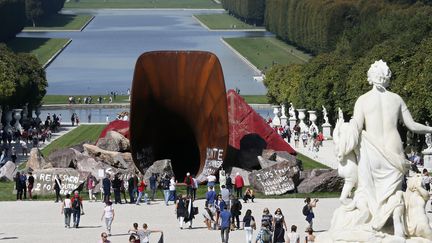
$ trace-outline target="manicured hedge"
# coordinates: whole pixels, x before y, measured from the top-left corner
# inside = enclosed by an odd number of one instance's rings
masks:
[[[223,8],[227,10],[231,14],[249,24],[262,25],[264,21],[265,0],[222,0],[222,4]]]

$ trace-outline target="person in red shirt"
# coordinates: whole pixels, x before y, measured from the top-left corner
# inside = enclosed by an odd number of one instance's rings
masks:
[[[136,205],[139,205],[140,201],[143,196],[146,186],[144,181],[141,177],[138,183],[138,197],[136,201]],[[147,203],[148,203],[147,201],[147,197],[148,196],[144,195],[144,202]]]
[[[184,180],[185,185],[186,183],[187,189],[187,196],[191,196],[192,198],[193,192],[193,186],[194,182],[192,177],[188,171]]]
[[[242,190],[242,189],[244,185],[244,181],[242,176],[237,172],[236,174],[235,181],[235,190],[237,194],[237,198],[241,198],[243,197]]]

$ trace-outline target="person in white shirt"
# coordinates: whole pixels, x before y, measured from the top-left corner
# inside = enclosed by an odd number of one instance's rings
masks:
[[[115,214],[114,211],[111,201],[107,201],[105,207],[104,206],[104,211],[101,218],[102,221],[105,217],[106,230],[107,229],[109,237],[111,234],[111,226],[114,219]]]
[[[300,235],[296,232],[297,228],[297,226],[296,225],[292,225],[291,228],[291,232],[287,234],[288,238],[287,242],[290,243],[300,243]]]
[[[176,177],[172,176],[170,182],[169,189],[170,193],[168,202],[169,200],[174,201],[174,204],[176,204],[176,183],[175,178]]]
[[[70,196],[69,192],[65,197],[66,197],[64,201],[63,202],[61,210],[61,214],[64,214],[65,218],[65,228],[70,228],[70,223],[72,211],[72,205],[70,197]]]
[[[210,190],[210,186],[211,187],[215,188],[216,178],[216,176],[215,176],[211,174],[212,175],[208,175],[207,178],[208,184],[207,182],[208,190]]]

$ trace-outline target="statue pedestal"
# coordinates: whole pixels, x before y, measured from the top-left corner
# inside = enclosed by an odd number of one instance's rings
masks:
[[[295,125],[296,125],[296,121],[297,121],[295,117],[290,117],[289,120],[289,126],[292,131]]]
[[[432,169],[432,149],[426,149],[422,151],[424,163],[424,168],[425,168],[429,171],[431,171]]]
[[[331,124],[327,123],[323,124],[322,125],[322,129],[324,138],[326,139],[330,139],[332,138],[331,131]]]

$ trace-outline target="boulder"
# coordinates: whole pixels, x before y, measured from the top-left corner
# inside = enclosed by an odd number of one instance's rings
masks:
[[[259,156],[258,156],[258,160],[260,165],[262,169],[269,167],[277,163],[278,162],[270,160],[268,159],[263,158],[265,157]]]
[[[103,150],[96,146],[88,144],[84,144],[84,150],[85,150],[84,154],[88,155],[96,159],[97,160],[103,161],[114,167],[122,169],[126,169],[131,167],[131,161],[126,161],[123,157],[122,153],[118,152]]]
[[[58,175],[61,181],[61,188],[60,193],[64,195],[68,193],[70,194],[77,189],[81,189],[89,173],[79,171],[71,168],[51,168],[49,169],[38,169],[33,171],[33,175],[35,179],[33,194],[38,195],[42,195],[55,194],[54,188],[55,180],[55,175]]]
[[[230,168],[232,169],[228,169],[229,172],[230,170],[229,174],[232,180],[233,185],[234,184],[235,178],[237,173],[243,177],[244,182],[245,186],[247,186],[251,185],[250,181],[249,176],[251,172],[247,170],[241,168],[235,167]]]
[[[287,161],[285,161],[273,165],[260,170],[251,172],[249,176],[249,180],[252,186],[258,191],[262,192],[266,195],[280,195],[290,191],[294,191],[296,187],[296,183],[299,179],[299,173],[300,171],[298,167]]]
[[[102,149],[110,151],[122,152],[125,151],[130,151],[130,143],[128,139],[121,134],[115,131],[108,131],[105,137],[99,139],[96,145],[97,146]]]
[[[100,179],[104,178],[106,174],[109,174],[113,178],[114,175],[120,173],[122,179],[135,174],[138,172],[135,168],[131,169],[122,169],[116,168],[108,164],[101,161],[97,161],[93,158],[89,156],[83,155],[82,154],[77,162],[77,170],[81,172],[84,172],[89,173],[95,177],[95,178]]]
[[[293,164],[297,164],[296,157],[297,156],[292,155],[285,151],[276,151],[275,153],[276,155],[276,159],[274,159],[278,162],[282,162],[287,161]]]
[[[76,168],[77,157],[80,155],[80,152],[74,149],[70,148],[66,148],[64,149],[60,149],[55,151],[48,156],[47,160],[56,168]]]
[[[276,152],[274,150],[270,149],[267,149],[263,150],[263,151],[261,156],[266,159],[268,160],[275,161],[276,161]]]
[[[7,161],[0,169],[0,181],[13,181],[13,179],[16,173],[17,169],[17,168],[16,164],[11,161]]]
[[[320,170],[313,170],[310,174],[310,176],[305,179],[301,182],[297,188],[298,192],[301,193],[324,192],[336,192],[341,191],[343,186],[344,182],[343,178],[339,177],[337,170],[326,170],[328,171]]]
[[[167,159],[163,159],[165,160],[159,160],[154,162],[146,171],[144,175],[144,179],[147,186],[150,182],[149,181],[150,176],[154,173],[158,175],[158,178],[161,178],[166,174],[171,177],[174,174],[171,163],[171,160]]]
[[[29,168],[32,168],[30,169],[35,170],[47,168],[52,168],[52,166],[51,164],[46,162],[43,156],[38,148],[32,148],[30,151],[29,158],[26,165],[28,169]]]

